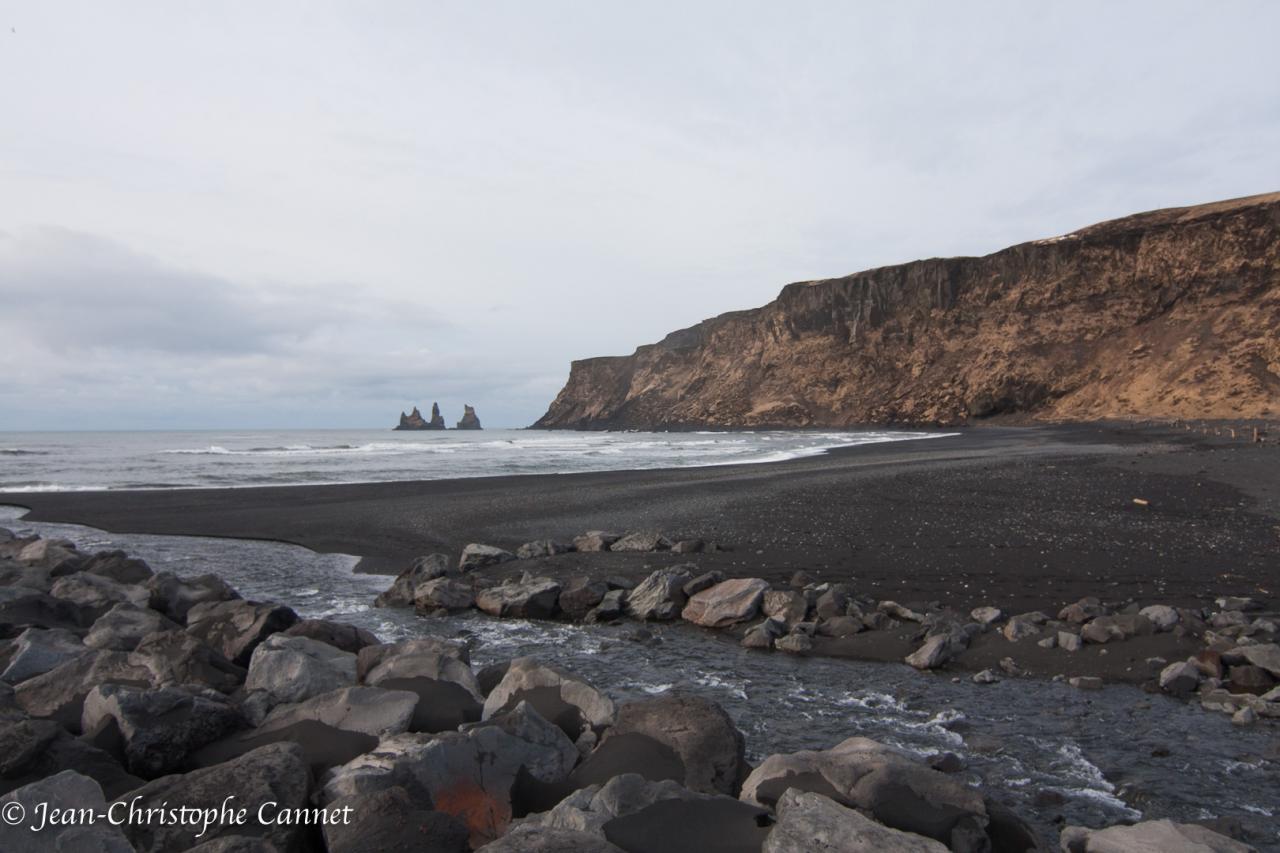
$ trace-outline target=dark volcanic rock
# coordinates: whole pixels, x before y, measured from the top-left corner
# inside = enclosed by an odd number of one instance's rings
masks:
[[[423,807],[413,801],[403,787],[396,786],[379,791],[339,799],[330,804],[331,809],[350,808],[351,822],[334,824],[323,827],[324,842],[327,853],[366,853],[373,850],[382,853],[466,853],[470,850],[467,827],[455,817]]]
[[[325,643],[343,651],[355,654],[365,647],[378,644],[378,638],[369,631],[345,623],[324,619],[308,619],[299,622],[282,632],[285,636],[302,636]]]
[[[217,650],[234,663],[247,667],[257,645],[273,634],[284,631],[299,621],[297,614],[290,608],[272,603],[257,603],[238,599],[229,601],[201,603],[191,607],[187,614],[188,633]]]
[[[469,405],[464,405],[464,413],[461,419],[457,423],[456,428],[462,430],[478,430],[482,429],[480,422],[473,407]]]
[[[430,420],[424,419],[416,405],[409,414],[401,413],[399,422],[394,430],[443,430],[447,427],[439,409],[438,403],[432,403],[432,414]]]
[[[683,765],[684,775],[678,781],[691,791],[736,795],[750,769],[745,760],[745,739],[727,713],[712,701],[696,696],[663,696],[623,704],[618,708],[616,721],[606,735],[602,747],[615,737],[632,733],[642,734],[671,749]]]

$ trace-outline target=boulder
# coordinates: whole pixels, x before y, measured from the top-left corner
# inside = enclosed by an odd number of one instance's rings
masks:
[[[1068,826],[1061,832],[1061,848],[1064,853],[1185,853],[1257,853],[1252,846],[1234,840],[1196,824],[1179,824],[1166,819],[1142,822],[1129,826],[1115,826],[1094,830],[1076,826]]]
[[[120,602],[97,619],[84,639],[84,646],[121,651],[134,651],[143,638],[151,634],[162,631],[179,631],[181,627],[155,610],[127,602]]]
[[[590,834],[630,851],[668,851],[676,853],[717,850],[730,851],[759,849],[767,833],[768,815],[764,810],[722,795],[711,795],[688,791],[673,780],[652,781],[635,774],[625,773],[611,778],[602,785],[590,785],[571,794],[543,816],[528,819],[531,825]]]
[[[419,584],[412,603],[417,610],[429,613],[438,609],[456,611],[469,609],[477,603],[473,588],[470,584],[452,578],[442,577]]]
[[[768,588],[768,583],[761,579],[732,579],[717,584],[694,594],[682,610],[682,618],[704,627],[719,628],[750,620],[757,615],[763,594]]]
[[[476,594],[475,604],[477,608],[493,616],[509,618],[542,619],[550,618],[556,611],[561,585],[555,579],[544,577],[532,577],[527,574],[518,579],[510,579],[499,585],[482,590]]]
[[[1015,615],[1008,620],[1002,630],[1003,636],[1012,643],[1025,639],[1037,637],[1041,634],[1041,627],[1044,623],[1043,614],[1035,613]]]
[[[10,560],[0,559],[0,587],[22,587],[36,592],[49,593],[55,580],[49,569],[35,566],[29,566]]]
[[[560,668],[542,664],[529,657],[520,657],[511,662],[503,678],[484,700],[482,717],[486,719],[512,709],[522,701],[527,701],[545,718],[560,727],[570,739],[576,741],[587,729],[598,733],[614,722],[615,708],[611,700],[584,680]]]
[[[522,824],[501,838],[479,849],[487,853],[625,853],[622,849],[599,836],[574,830],[545,827],[533,824]]]
[[[608,586],[604,581],[592,580],[586,577],[573,579],[561,591],[559,597],[559,608],[569,617],[576,620],[583,619],[588,613],[601,604],[604,598],[610,591]]]
[[[154,684],[198,685],[229,694],[243,684],[246,676],[245,669],[229,661],[224,655],[182,630],[159,631],[145,636],[128,657],[129,662],[145,669]]]
[[[621,535],[600,531],[589,531],[584,534],[574,538],[573,543],[575,550],[582,552],[600,552],[610,550],[610,546],[621,538]]]
[[[1178,624],[1180,619],[1178,611],[1174,608],[1166,605],[1153,605],[1142,608],[1139,612],[1140,615],[1145,617],[1151,622],[1156,632],[1170,631]]]
[[[391,690],[368,686],[342,687],[297,703],[276,706],[258,727],[257,732],[276,731],[307,720],[319,722],[338,730],[356,732],[379,738],[408,731],[419,699],[415,692],[400,690]]]
[[[658,531],[640,531],[626,534],[612,543],[609,547],[610,552],[651,552],[671,549],[671,542]]]
[[[50,629],[28,628],[14,640],[9,651],[8,663],[0,677],[5,683],[16,684],[49,671],[86,651],[86,647],[77,635],[64,629]]]
[[[74,851],[101,853],[133,853],[133,848],[120,830],[106,821],[76,821],[70,825],[48,823],[37,832],[30,827],[38,824],[39,809],[75,811],[85,809],[97,814],[106,813],[106,801],[102,789],[96,781],[72,770],[65,770],[57,774],[11,791],[0,798],[0,804],[18,803],[26,818],[13,825],[7,819],[0,822],[0,850],[28,853],[70,853]],[[8,818],[12,807],[0,806],[0,812]]]
[[[127,773],[115,757],[71,734],[62,726],[52,720],[32,719],[19,711],[0,715],[0,794],[69,769],[74,770],[95,780],[110,798],[142,784],[142,780]]]
[[[684,773],[681,784],[691,791],[735,795],[751,769],[745,760],[745,739],[726,712],[717,704],[705,698],[693,696],[666,695],[622,704],[618,709],[616,721],[606,734],[602,747],[613,738],[631,734],[644,736],[670,749],[683,765]]]
[[[150,671],[131,662],[127,654],[113,651],[89,650],[43,674],[22,682],[15,688],[15,700],[18,706],[32,716],[47,718],[57,721],[73,733],[81,732],[81,715],[85,698],[96,686],[112,683],[144,688],[152,687]]]
[[[358,661],[358,673],[365,684],[384,688],[411,692],[419,699],[409,726],[411,731],[432,732],[456,729],[459,725],[479,719],[483,702],[478,683],[461,650],[450,644],[432,639],[418,639],[385,646],[370,647],[362,651]]]
[[[259,691],[270,696],[269,705],[300,702],[343,687],[354,685],[356,681],[356,656],[310,638],[276,634],[269,637],[253,652],[244,685],[247,692]]]
[[[1190,695],[1198,687],[1200,680],[1200,672],[1194,662],[1180,661],[1170,664],[1162,669],[1158,680],[1160,688],[1166,692],[1180,696]]]
[[[794,630],[785,636],[775,640],[774,646],[779,650],[795,654],[803,654],[812,650],[814,646],[811,634]]]
[[[719,570],[713,570],[703,573],[695,577],[683,586],[682,590],[687,597],[691,597],[720,583],[725,580],[724,573]]]
[[[939,634],[927,638],[923,644],[914,652],[905,658],[905,662],[917,669],[923,670],[935,668],[944,665],[958,650],[948,634]]]
[[[1280,645],[1270,643],[1238,647],[1235,651],[1250,664],[1266,670],[1274,677],[1280,678]]]
[[[1154,629],[1151,621],[1145,616],[1137,614],[1100,615],[1085,624],[1081,631],[1081,637],[1085,642],[1102,644],[1115,640],[1122,640],[1134,636],[1152,634]]]
[[[973,826],[986,827],[986,808],[980,793],[947,774],[940,773],[896,749],[858,736],[825,751],[806,751],[770,756],[747,777],[740,796],[745,802],[773,807],[788,789],[822,794],[838,803],[862,810],[887,827],[926,836],[948,845],[953,842],[953,833],[968,833]]]
[[[546,767],[547,745],[525,742],[497,725],[477,727],[466,732],[451,732],[434,735],[407,733],[384,738],[374,750],[329,773],[319,797],[327,805],[345,797],[359,796],[397,786],[404,787],[415,800],[431,802],[436,810],[452,815],[467,826],[472,847],[478,847],[504,834],[512,817],[512,789],[523,773]]]
[[[515,555],[508,551],[498,547],[475,543],[464,546],[458,565],[461,572],[468,572],[517,559]]]
[[[611,589],[601,598],[600,603],[587,613],[583,620],[590,624],[614,621],[623,617],[626,613],[630,591],[625,589]]]
[[[771,649],[777,639],[784,636],[787,632],[785,624],[776,619],[770,618],[748,629],[741,641],[741,645],[747,648],[762,649]]]
[[[845,615],[819,620],[815,632],[817,636],[840,638],[854,635],[867,629],[863,620],[852,616]]]
[[[345,623],[326,619],[304,619],[282,632],[286,636],[300,636],[323,642],[340,650],[354,654],[366,647],[379,644],[378,638],[368,630]]]
[[[915,622],[921,623],[925,621],[925,616],[893,601],[881,601],[877,606],[877,610],[899,620]]]
[[[1100,690],[1104,685],[1103,679],[1099,677],[1089,676],[1076,676],[1068,679],[1069,685],[1080,690]]]
[[[762,848],[762,853],[808,853],[814,849],[834,853],[949,853],[950,848],[930,838],[889,828],[866,817],[856,810],[844,806],[821,794],[790,789],[779,799],[777,806],[777,822],[770,832]]]
[[[309,834],[309,828],[292,821],[278,821],[270,818],[308,807],[309,771],[299,745],[280,743],[262,747],[223,763],[184,774],[161,777],[131,792],[122,798],[138,809],[160,808],[167,804],[179,804],[185,807],[219,810],[230,796],[234,802],[250,808],[253,818],[262,804],[272,803],[265,823],[252,822],[249,826],[215,823],[205,829],[202,823],[158,822],[128,824],[122,828],[139,853],[163,853],[186,850],[198,843],[211,841],[225,835],[238,835],[249,829],[280,851],[302,849],[302,839]]]
[[[376,598],[374,603],[376,607],[409,607],[414,605],[417,589],[423,583],[452,574],[449,559],[445,554],[430,554],[418,558],[412,565],[397,576],[390,587]]]
[[[1067,631],[1059,631],[1057,635],[1057,643],[1058,647],[1066,651],[1071,652],[1079,651],[1082,646],[1082,639],[1078,634]]]
[[[253,602],[237,599],[228,601],[206,602],[193,605],[187,612],[186,620],[188,633],[220,652],[229,660],[240,666],[247,666],[257,646],[273,634],[286,630],[298,622],[299,618],[292,609],[278,604]]]
[[[803,593],[795,591],[771,590],[763,594],[761,602],[761,610],[765,615],[776,619],[789,626],[805,621],[809,608],[809,601]]]
[[[709,545],[701,539],[694,538],[692,539],[683,539],[675,542],[671,547],[671,551],[676,554],[690,554],[716,550],[714,544]]]
[[[578,748],[558,726],[545,719],[531,704],[522,701],[510,710],[493,716],[481,722],[469,724],[463,728],[469,730],[485,726],[495,726],[521,741],[541,748],[528,753],[525,769],[534,779],[547,782],[554,782],[565,779],[571,773],[581,757]]]
[[[983,626],[989,626],[1001,620],[1004,616],[1003,611],[997,607],[989,606],[984,606],[973,609],[970,614],[973,621]]]
[[[115,684],[105,684],[92,689],[83,701],[82,730],[96,741],[120,739],[124,763],[130,773],[148,779],[174,772],[183,766],[189,754],[243,726],[245,722],[238,709],[226,701],[172,687],[141,689]]]
[[[682,587],[692,579],[692,564],[681,564],[655,570],[628,594],[626,608],[629,615],[640,620],[671,620],[679,615],[686,601]]]
[[[327,824],[322,828],[326,853],[366,853],[371,850],[380,853],[466,853],[470,850],[467,827],[454,817],[416,804],[403,787],[395,786],[367,794],[338,799],[329,805],[332,810],[345,810],[350,820]]]
[[[1057,620],[1073,624],[1081,625],[1105,613],[1097,598],[1091,597],[1086,597],[1073,604],[1065,606],[1058,614]]]
[[[143,586],[121,584],[107,577],[80,572],[62,577],[55,581],[50,591],[51,596],[76,604],[96,617],[110,609],[115,604],[126,601],[137,606],[144,607],[148,605],[151,593]]]
[[[280,853],[274,845],[263,839],[255,837],[242,835],[227,835],[203,843],[190,849],[185,853]]]
[[[516,552],[517,559],[530,559],[550,557],[561,554],[570,552],[574,550],[574,546],[547,539],[531,541],[520,546]]]
[[[108,578],[120,584],[144,584],[155,574],[145,561],[131,556],[121,550],[99,552],[85,562],[81,571]]]
[[[50,570],[54,577],[61,576],[79,571],[88,558],[78,551],[74,543],[64,539],[37,539],[24,546],[16,555],[17,561],[24,564]]]
[[[158,611],[179,624],[187,624],[187,614],[193,606],[203,603],[227,601],[241,598],[239,594],[217,575],[213,574],[181,578],[169,572],[161,572],[154,575],[146,584],[150,592],[150,607]]]
[[[0,639],[16,637],[29,628],[61,629],[79,631],[91,623],[96,614],[89,613],[75,603],[32,589],[20,587],[0,587]]]

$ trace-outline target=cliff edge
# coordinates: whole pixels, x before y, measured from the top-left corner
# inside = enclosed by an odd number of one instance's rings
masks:
[[[1118,418],[1265,418],[1280,415],[1280,192],[1190,207],[1160,210],[1094,225],[1066,235],[1025,243],[982,257],[932,259],[786,286],[775,300],[760,308],[722,314],[626,355],[573,361],[568,382],[534,427],[592,429],[638,428],[843,427],[865,424],[954,424],[1006,413],[1049,422]]]

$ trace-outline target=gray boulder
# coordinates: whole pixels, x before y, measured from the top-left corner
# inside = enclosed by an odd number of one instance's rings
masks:
[[[108,578],[120,584],[144,584],[155,574],[146,562],[138,558],[132,557],[122,550],[99,552],[85,562],[82,571]]]
[[[113,683],[145,688],[152,686],[151,675],[147,669],[131,662],[127,654],[113,651],[89,650],[43,674],[24,681],[15,688],[15,703],[30,715],[55,720],[74,733],[80,733],[83,703],[89,692],[99,685]]]
[[[584,621],[590,624],[614,621],[623,617],[627,611],[627,604],[630,594],[630,590],[622,589],[611,589],[603,595],[598,605],[591,609],[584,618]]]
[[[1094,830],[1076,826],[1067,826],[1061,833],[1061,849],[1066,853],[1255,853],[1255,848],[1195,824],[1180,824],[1166,819],[1142,822],[1129,826],[1116,826]]]
[[[613,543],[620,539],[620,535],[602,531],[589,531],[584,534],[574,538],[573,543],[575,550],[582,552],[597,552],[608,551]]]
[[[477,608],[493,616],[513,618],[542,619],[551,617],[556,611],[561,584],[552,578],[542,577],[531,577],[526,575],[518,579],[510,579],[499,585],[482,590],[477,593],[475,603]]]
[[[616,540],[609,546],[609,550],[615,552],[651,552],[670,549],[672,543],[657,531],[641,531],[627,534]]]
[[[77,605],[87,612],[97,615],[104,613],[117,603],[126,602],[142,607],[148,606],[151,594],[145,587],[121,584],[106,577],[80,572],[59,578],[51,587],[50,595]]]
[[[197,604],[234,600],[240,598],[239,594],[217,575],[213,574],[181,578],[171,572],[159,572],[146,582],[146,586],[150,592],[150,606],[179,624],[186,624],[188,612]]]
[[[566,616],[576,620],[582,619],[591,611],[599,605],[610,591],[606,582],[584,578],[576,578],[569,582],[561,591],[559,597],[559,606]]]
[[[248,666],[251,656],[258,645],[272,635],[290,628],[300,620],[291,608],[271,603],[260,603],[236,599],[227,601],[197,603],[188,610],[186,620],[188,633],[220,652],[229,660],[241,666]]]
[[[684,775],[680,782],[690,791],[736,795],[750,768],[745,759],[745,739],[726,712],[715,703],[700,696],[661,696],[623,704],[617,710],[616,722],[606,733],[602,748],[613,738],[629,735],[641,735],[670,749],[683,765]]]
[[[514,708],[522,701],[527,701],[545,718],[560,727],[575,742],[587,730],[599,732],[614,722],[615,709],[613,702],[605,695],[581,678],[557,667],[541,664],[529,656],[512,660],[503,678],[484,700],[483,718],[487,719]]]
[[[1158,679],[1159,686],[1166,692],[1180,696],[1190,695],[1200,684],[1200,671],[1194,662],[1184,661],[1179,661],[1170,664],[1162,669]]]
[[[521,741],[541,748],[528,753],[529,764],[525,765],[526,770],[536,779],[549,782],[559,781],[569,776],[581,757],[577,747],[559,727],[545,719],[531,704],[522,701],[512,709],[493,716],[482,722],[471,724],[465,728],[469,730],[484,726],[495,726]]]
[[[757,649],[769,649],[773,647],[776,640],[786,635],[787,629],[784,623],[774,618],[768,618],[747,630],[741,641],[742,647]]]
[[[765,615],[778,620],[789,626],[805,621],[809,608],[809,602],[804,593],[797,591],[771,590],[765,592],[762,597],[761,608]]]
[[[378,638],[369,631],[346,623],[325,619],[306,619],[296,623],[281,633],[287,636],[299,636],[323,642],[340,650],[356,654],[363,648],[379,644]]]
[[[339,730],[366,734],[379,738],[408,731],[419,699],[418,695],[410,691],[385,689],[366,686],[342,688],[318,695],[299,703],[276,706],[258,727],[257,732],[269,732],[283,729],[305,721],[315,721]]]
[[[1006,623],[1001,632],[1005,638],[1011,642],[1015,642],[1040,636],[1042,627],[1046,621],[1042,613],[1035,612],[1012,616]]]
[[[442,641],[423,638],[390,645],[365,648],[359,656],[357,670],[363,682],[368,685],[411,692],[419,698],[410,725],[410,731],[432,732],[456,729],[459,725],[480,719],[483,700],[475,675],[466,661],[465,653],[457,647]]]
[[[72,770],[67,770],[12,791],[0,798],[0,804],[19,803],[26,819],[12,825],[6,820],[0,822],[0,850],[28,853],[89,853],[133,853],[133,848],[120,830],[105,821],[84,822],[79,820],[73,825],[48,824],[38,831],[31,829],[32,825],[38,825],[38,808],[73,811],[84,809],[100,814],[106,812],[106,801],[101,787],[94,780]],[[7,817],[10,809],[0,808]]]
[[[946,663],[959,651],[963,650],[962,646],[958,647],[949,634],[939,634],[927,638],[920,648],[905,658],[905,662],[914,667],[921,670],[936,668]]]
[[[686,602],[683,586],[693,578],[692,569],[697,569],[691,563],[656,569],[628,594],[626,608],[628,614],[634,618],[645,620],[671,620],[679,616]]]
[[[419,584],[412,603],[417,610],[428,613],[438,609],[455,611],[468,609],[476,605],[476,601],[473,588],[470,584],[452,578],[442,577]]]
[[[30,566],[10,560],[0,559],[0,586],[9,587],[22,587],[26,589],[43,593],[49,593],[55,580],[49,569],[36,566]]]
[[[375,607],[412,607],[414,603],[418,587],[424,583],[453,574],[447,554],[430,554],[419,558],[408,568],[396,577],[391,587],[379,595],[375,600]]]
[[[967,834],[987,826],[987,811],[980,792],[947,774],[941,773],[896,749],[864,738],[853,737],[828,750],[771,755],[746,778],[740,796],[745,802],[773,807],[788,789],[818,793],[844,805],[862,810],[887,827],[926,836],[946,844],[953,843],[953,834]]]
[[[1116,614],[1099,616],[1086,623],[1081,630],[1082,640],[1089,643],[1103,644],[1115,640],[1122,640],[1135,636],[1152,634],[1155,628],[1147,617],[1137,614]]]
[[[193,693],[173,687],[142,689],[113,684],[97,686],[88,693],[83,704],[82,729],[92,739],[120,740],[125,764],[130,773],[149,779],[178,770],[191,753],[243,726],[245,722],[239,711],[227,701]]]
[[[1276,678],[1280,678],[1280,645],[1271,643],[1267,644],[1258,644],[1239,647],[1234,651],[1250,664],[1261,668],[1267,671]]]
[[[758,614],[763,594],[769,587],[768,582],[761,579],[744,578],[724,581],[694,594],[688,601],[681,613],[683,619],[705,627],[720,628],[752,619]]]
[[[127,773],[116,758],[71,734],[55,721],[29,718],[18,710],[0,715],[0,793],[4,793],[69,769],[90,777],[97,782],[108,797],[116,796],[141,784],[142,780]]]
[[[327,853],[448,853],[469,853],[468,828],[455,817],[427,808],[413,800],[402,786],[395,786],[382,790],[337,800],[330,804],[331,811],[344,810],[351,820],[327,824],[322,829]]]
[[[309,827],[270,819],[292,809],[308,808],[309,769],[297,744],[271,744],[217,765],[183,774],[161,777],[127,794],[125,799],[139,809],[160,808],[166,803],[217,811],[230,796],[233,802],[249,806],[254,817],[260,804],[274,803],[262,824],[253,821],[249,828],[280,851],[300,849]],[[204,828],[202,823],[162,823],[156,822],[125,825],[124,831],[139,853],[168,853],[187,850],[195,845],[227,835],[242,835],[246,828],[232,824],[212,824],[200,839],[196,837]]]
[[[790,789],[779,800],[777,806],[778,820],[762,847],[762,853],[808,853],[817,849],[834,853],[949,853],[949,847],[933,839],[889,828],[866,817],[856,810],[844,806],[821,794]]]
[[[5,683],[16,684],[49,671],[86,651],[85,646],[77,635],[64,629],[51,629],[29,628],[19,635],[10,648],[8,663],[0,677]]]
[[[532,541],[521,545],[516,552],[517,559],[526,559],[545,558],[573,551],[574,547],[568,544],[557,542],[553,540],[545,539]]]
[[[343,687],[355,685],[356,679],[356,656],[321,642],[304,637],[292,637],[276,634],[269,637],[253,651],[244,685],[246,691],[263,693],[270,697],[269,705],[300,702]]]
[[[144,638],[156,632],[181,630],[181,626],[151,608],[128,602],[120,602],[97,619],[84,639],[84,646],[121,651],[133,651]]]
[[[545,827],[533,824],[523,824],[516,827],[503,837],[479,849],[485,853],[625,853],[622,849],[599,836],[574,830]]]
[[[999,608],[992,606],[982,606],[972,610],[970,614],[973,621],[983,626],[989,626],[1001,620],[1004,616],[1003,611]]]
[[[1157,632],[1170,631],[1179,623],[1180,617],[1177,609],[1166,605],[1152,605],[1143,608],[1139,611],[1139,615],[1146,617],[1151,623]]]
[[[517,559],[511,552],[498,547],[475,543],[465,545],[461,555],[458,566],[461,572],[469,572]]]
[[[155,685],[173,684],[202,686],[224,693],[230,693],[243,684],[246,674],[245,669],[229,661],[224,655],[182,630],[159,631],[145,636],[128,656],[129,662],[146,670]]]
[[[74,603],[37,590],[20,587],[0,587],[0,638],[14,638],[28,628],[57,628],[78,631],[91,624],[95,615]]]
[[[38,539],[25,545],[16,555],[16,561],[27,565],[47,569],[56,577],[79,571],[87,560],[87,556],[79,552],[74,544],[68,540],[60,539]]]

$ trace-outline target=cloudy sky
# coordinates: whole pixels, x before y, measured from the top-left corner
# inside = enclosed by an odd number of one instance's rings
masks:
[[[439,400],[451,421],[469,401],[489,426],[525,426],[543,412],[577,357],[622,353],[714,314],[766,303],[786,283],[935,255],[978,254],[1131,212],[1280,190],[1280,3],[1031,3],[451,2],[0,2],[0,429],[389,426],[403,407]]]

